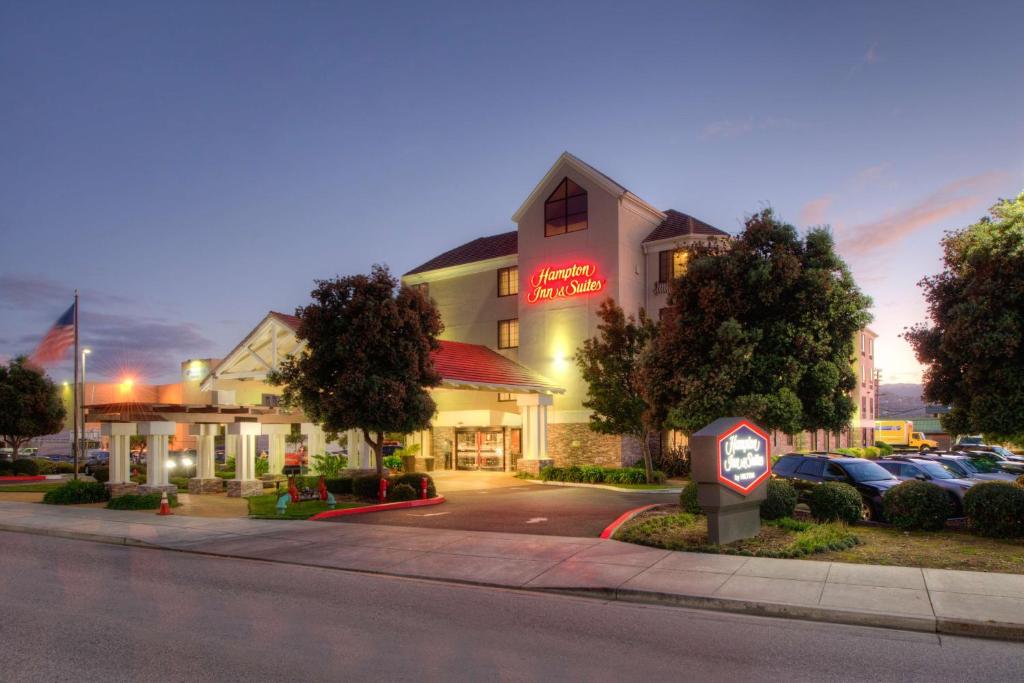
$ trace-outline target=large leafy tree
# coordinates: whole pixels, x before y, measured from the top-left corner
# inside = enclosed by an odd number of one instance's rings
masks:
[[[920,362],[927,365],[924,376],[924,396],[929,401],[950,406],[950,412],[942,417],[943,426],[953,434],[982,433],[994,439],[1024,441],[1024,192],[1014,199],[1000,201],[991,210],[991,215],[964,229],[949,233],[943,238],[944,264],[942,272],[921,281],[931,323],[916,325],[905,334]]]
[[[63,429],[66,411],[56,386],[42,371],[29,364],[24,357],[17,357],[4,366],[0,366],[0,437],[12,450],[16,459],[19,449],[33,438],[58,432]]]
[[[436,306],[420,292],[398,283],[385,266],[373,266],[372,273],[318,281],[311,295],[314,302],[295,311],[301,322],[296,336],[306,344],[302,352],[285,360],[269,380],[283,386],[283,402],[301,407],[308,417],[330,433],[359,428],[375,452],[377,473],[383,475],[383,446],[387,432],[407,433],[428,427],[436,408],[427,388],[439,385],[441,379],[434,367],[430,353],[440,347],[436,338],[443,328]]]
[[[839,431],[847,425],[856,408],[849,394],[857,381],[851,366],[855,334],[869,322],[870,299],[860,292],[843,260],[836,254],[831,234],[824,228],[812,229],[802,238],[793,226],[780,222],[769,208],[750,217],[737,239],[709,241],[692,246],[687,271],[672,283],[667,308],[645,364],[652,423],[691,433],[720,416],[747,415],[766,428],[791,433],[820,429]]]
[[[638,317],[626,316],[621,307],[609,298],[602,302],[598,311],[599,323],[597,336],[586,340],[576,353],[576,362],[588,387],[588,397],[582,404],[591,410],[590,428],[599,433],[632,436],[641,442],[645,472],[648,483],[652,480],[652,466],[649,440],[657,431],[645,418],[648,408],[643,389],[642,357],[658,327],[641,308]]]

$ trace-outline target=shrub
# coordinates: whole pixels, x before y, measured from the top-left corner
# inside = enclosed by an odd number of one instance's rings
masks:
[[[680,494],[680,506],[683,512],[694,515],[705,514],[698,501],[698,486],[696,482],[690,481],[683,488]]]
[[[255,476],[258,478],[268,474],[269,470],[269,459],[263,458],[255,458]]]
[[[859,493],[851,485],[839,482],[826,482],[816,486],[811,492],[808,503],[812,516],[820,522],[842,521],[848,523],[853,523],[860,519],[862,498]]]
[[[73,463],[65,462],[53,462],[54,468],[54,474],[69,474],[74,473],[74,467]]]
[[[670,449],[659,449],[656,453],[652,454],[652,464],[655,470],[663,471],[667,477],[675,477],[680,478],[689,476],[691,471],[691,466],[690,457],[688,449],[682,448],[674,448]]]
[[[14,475],[20,475],[35,476],[39,474],[39,466],[34,460],[26,458],[20,458],[13,461],[11,470],[12,468]]]
[[[370,500],[376,500],[378,496],[380,478],[375,474],[368,474],[355,477],[352,481],[352,491],[355,496]]]
[[[1001,538],[1013,538],[1024,536],[1024,488],[1008,482],[990,481],[977,484],[967,491],[964,497],[964,509],[971,530],[980,535]]]
[[[32,461],[36,463],[38,470],[38,474],[42,474],[44,475],[57,473],[57,463],[44,458],[33,458]]]
[[[881,454],[881,450],[878,448],[873,446],[862,448],[863,454],[866,459],[877,460]]]
[[[422,480],[425,476],[428,480],[427,493],[427,497],[432,498],[436,497],[437,493],[435,485],[432,479],[429,475],[422,473],[403,473],[390,478],[389,485],[389,489],[405,484],[411,487],[416,493],[416,497],[419,498],[422,484]]]
[[[646,483],[646,477],[644,469],[635,467],[627,468],[604,468],[604,482],[611,484],[642,484]],[[652,483],[657,484],[665,483],[666,477],[663,472],[655,470],[652,474]]]
[[[13,465],[10,461],[0,459],[0,475],[8,475],[12,473]]]
[[[168,477],[168,483],[176,486],[179,491],[188,491],[188,486],[189,478],[185,477]]]
[[[72,480],[55,489],[46,492],[43,499],[43,503],[55,505],[85,504],[105,501],[109,499],[109,493],[103,483],[95,482],[88,482],[81,480]]]
[[[540,478],[545,481],[555,481],[573,483],[639,484],[647,483],[644,470],[636,467],[620,468],[607,468],[594,465],[574,466],[567,467],[547,467],[540,471]],[[664,483],[666,476],[662,471],[653,471],[653,483]]]
[[[324,480],[328,491],[334,494],[349,495],[353,493],[353,477],[347,477],[327,478]]]
[[[161,492],[152,492],[144,494],[128,494],[110,499],[106,506],[107,509],[126,510],[136,510],[159,509],[162,498]],[[176,494],[168,494],[168,498],[170,506],[175,507],[179,505]]]
[[[790,482],[780,479],[772,478],[767,481],[767,498],[760,505],[760,515],[763,520],[774,520],[791,517],[795,510],[798,500],[798,495],[796,490]]]
[[[910,480],[901,483],[887,491],[883,499],[884,515],[889,522],[899,529],[936,531],[944,528],[945,522],[951,511],[951,501],[945,490],[935,484],[923,481]]]
[[[388,499],[389,502],[398,502],[416,500],[419,496],[416,490],[408,484],[404,483],[399,483],[392,489],[389,488]]]
[[[101,467],[91,468],[91,476],[98,482],[104,483],[109,481],[109,467],[105,466]]]
[[[324,476],[328,479],[338,479],[341,471],[347,467],[348,463],[347,457],[341,455],[323,454],[311,456],[311,463],[316,472]]]
[[[886,457],[890,456],[894,453],[894,449],[890,444],[879,441],[875,441],[874,447],[878,449],[882,457]]]
[[[402,462],[401,456],[392,454],[393,455],[384,456],[383,462],[384,467],[393,471],[401,470]]]

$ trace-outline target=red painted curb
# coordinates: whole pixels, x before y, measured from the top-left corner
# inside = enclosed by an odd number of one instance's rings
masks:
[[[602,531],[600,535],[600,539],[610,539],[621,526],[639,513],[657,506],[657,504],[649,504],[628,511],[624,513]]]
[[[16,476],[0,476],[0,482],[22,482],[45,481],[46,477],[43,475],[18,475]]]
[[[309,518],[309,521],[316,521],[334,517],[362,514],[383,511],[435,505],[445,502],[444,496],[437,496],[433,498],[372,505],[362,507],[323,511]]]

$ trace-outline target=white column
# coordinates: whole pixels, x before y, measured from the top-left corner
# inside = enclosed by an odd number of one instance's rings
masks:
[[[252,491],[256,488],[252,483],[258,484],[255,473],[256,438],[261,432],[260,424],[255,422],[237,422],[228,425],[228,434],[238,437],[238,453],[236,457],[236,463],[235,478],[231,481],[240,483],[235,487],[239,492],[235,495],[246,495],[245,491]],[[250,484],[244,487],[240,484]],[[229,496],[232,491],[229,487]]]
[[[553,401],[551,395],[539,394],[526,394],[517,396],[517,405],[519,406],[522,419],[521,450],[520,462],[525,461],[538,461],[547,459],[547,410]]]
[[[136,423],[101,423],[101,433],[109,438],[109,484],[124,484],[130,482],[130,439],[136,432]]]
[[[269,448],[268,449],[268,474],[273,475],[280,475],[284,466],[284,458],[286,450],[286,436],[291,433],[291,424],[261,424],[262,434],[268,435]]]
[[[202,423],[190,425],[190,435],[197,437],[197,458],[196,479],[215,479],[215,437],[219,432],[220,428],[219,424]]]
[[[172,422],[137,422],[138,434],[147,436],[147,487],[155,487],[168,486],[167,459],[169,437],[174,435],[176,430],[176,423]]]
[[[347,447],[349,456],[349,467],[355,469],[371,469],[375,468],[372,449],[365,439],[362,430],[354,429],[347,432]]]
[[[237,462],[239,437],[226,432],[225,435],[225,462],[229,459],[234,458]]]
[[[317,474],[314,462],[313,456],[325,454],[325,441],[323,431],[318,424],[306,423],[301,423],[301,433],[306,436],[306,446],[309,459],[309,472],[312,474]]]

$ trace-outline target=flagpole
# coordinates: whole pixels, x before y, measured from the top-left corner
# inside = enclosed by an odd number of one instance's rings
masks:
[[[79,346],[78,291],[76,288],[75,292],[74,315],[74,378],[73,385],[74,389],[73,393],[74,397],[74,431],[73,446],[74,468],[74,479],[78,480],[79,462],[79,452],[81,445],[79,438],[79,379]]]

